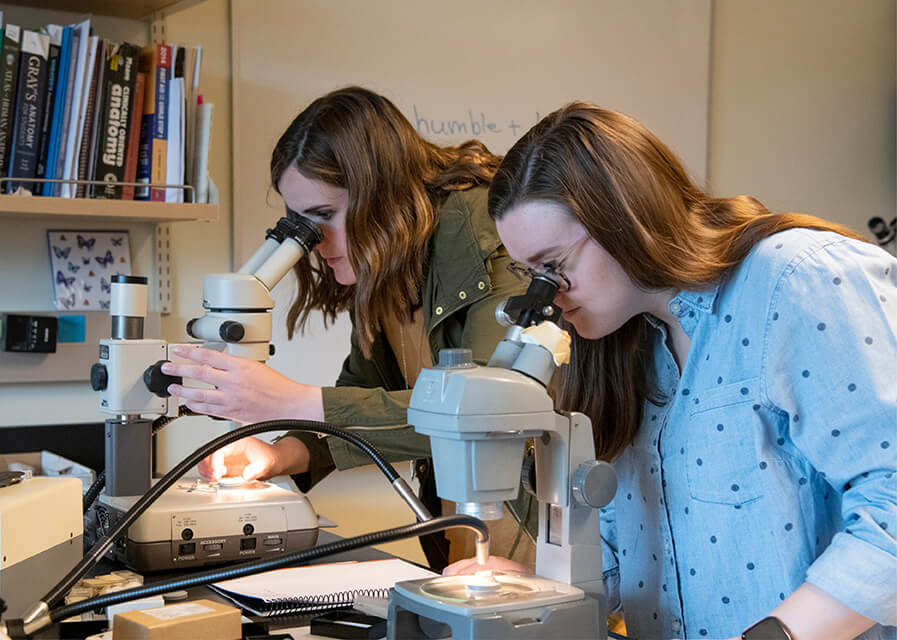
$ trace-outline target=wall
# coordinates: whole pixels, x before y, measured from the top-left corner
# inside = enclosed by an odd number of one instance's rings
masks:
[[[270,151],[291,120],[315,98],[341,86],[357,83],[389,96],[422,136],[438,144],[453,144],[476,136],[501,154],[542,115],[573,99],[585,99],[630,112],[661,132],[701,182],[706,174],[710,47],[710,2],[671,3],[660,0],[635,5],[617,0],[577,0],[563,3],[564,10],[538,0],[490,2],[459,0],[450,4],[385,0],[375,3],[354,0],[335,5],[324,0],[269,0],[262,5],[250,0],[233,0],[235,182],[234,253],[237,263],[250,255],[283,207],[280,197],[269,188]],[[349,326],[344,317],[326,334],[317,320],[307,335],[287,343],[283,320],[295,287],[291,276],[275,289],[277,354],[269,363],[289,376],[311,384],[331,384],[347,351]]]
[[[709,178],[713,192],[719,195],[751,194],[774,210],[794,210],[816,214],[848,225],[867,234],[867,219],[876,215],[891,221],[897,210],[897,160],[895,156],[895,122],[897,15],[894,0],[864,0],[855,3],[836,0],[751,0],[716,0],[714,5]]]

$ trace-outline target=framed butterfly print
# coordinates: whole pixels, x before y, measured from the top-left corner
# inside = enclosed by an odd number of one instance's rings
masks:
[[[128,231],[48,230],[47,235],[55,308],[62,310],[109,310],[111,296],[111,277],[118,274],[131,275],[131,267]]]

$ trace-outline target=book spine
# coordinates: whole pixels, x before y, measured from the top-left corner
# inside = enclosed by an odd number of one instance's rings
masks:
[[[121,199],[121,185],[113,184],[124,180],[126,157],[126,145],[128,137],[129,125],[132,116],[133,96],[136,80],[136,64],[137,48],[127,43],[123,43],[117,47],[109,57],[106,70],[104,106],[99,124],[99,147],[97,153],[95,168],[96,179],[107,182],[106,186],[95,189],[95,197],[113,199]]]
[[[139,70],[145,74],[146,80],[144,90],[143,113],[140,125],[138,159],[136,174],[136,181],[147,185],[151,182],[152,176],[153,138],[152,134],[155,117],[155,97],[157,80],[156,47],[147,47],[142,50],[139,60]],[[149,200],[151,196],[149,186],[135,188],[135,200]]]
[[[16,115],[13,130],[9,173],[11,178],[35,178],[38,159],[41,120],[47,89],[47,74],[49,47],[49,36],[25,29],[22,35],[19,76],[15,111]],[[9,182],[8,192],[14,192],[20,187],[33,194],[35,182]]]
[[[157,184],[165,184],[167,177],[167,154],[169,123],[168,111],[169,107],[169,97],[168,92],[171,75],[172,63],[170,46],[159,43],[156,47],[156,64],[155,111],[152,131],[151,182]],[[165,202],[165,189],[152,188],[150,200]]]
[[[67,101],[67,123],[63,130],[63,144],[60,151],[62,155],[60,178],[68,180],[77,176],[77,151],[79,147],[81,129],[83,124],[84,88],[88,83],[91,66],[87,62],[95,48],[89,35],[90,23],[88,19],[74,26],[73,37],[72,59],[70,70],[71,99]],[[73,198],[75,191],[73,184],[60,184],[60,196]]]
[[[41,124],[41,130],[36,177],[41,178],[46,177],[49,151],[51,145],[50,132],[54,108],[55,97],[58,84],[62,36],[62,27],[57,25],[50,25],[47,27],[49,38],[47,89]],[[43,184],[35,183],[35,193],[43,193]]]
[[[132,115],[129,125],[126,160],[124,178],[124,182],[135,182],[137,178],[138,155],[140,146],[140,135],[143,119],[143,104],[146,81],[146,74],[138,71],[136,78]],[[121,199],[126,200],[135,200],[135,186],[123,186]]]
[[[52,179],[58,178],[59,160],[59,151],[62,138],[65,107],[67,100],[70,100],[69,72],[71,56],[72,40],[72,27],[63,27],[59,61],[59,68],[54,101],[53,110],[48,142],[47,161],[45,177]],[[47,182],[43,186],[43,196],[53,196],[57,191],[57,183]]]
[[[194,180],[194,192],[195,202],[202,203],[207,203],[209,198],[208,162],[209,154],[213,103],[202,103],[197,106],[196,127],[195,131],[196,135],[194,158],[195,165],[193,170]]]
[[[8,175],[10,146],[16,95],[16,86],[20,48],[21,31],[17,25],[7,24],[4,30],[2,54],[0,64],[0,178]]]
[[[106,61],[108,56],[111,43],[101,39],[98,45],[94,66],[93,80],[88,100],[88,110],[85,117],[85,127],[78,167],[79,171],[78,176],[79,180],[89,181],[95,178],[96,159],[99,141],[99,134],[100,118],[104,102],[105,92]],[[93,197],[95,189],[94,185],[83,184],[78,186],[79,197]]]

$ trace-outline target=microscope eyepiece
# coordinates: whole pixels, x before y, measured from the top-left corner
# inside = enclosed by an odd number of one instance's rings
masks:
[[[323,235],[319,227],[307,218],[297,214],[288,209],[288,215],[282,218],[278,221],[277,228],[286,237],[291,237],[303,247],[307,253],[323,240]]]
[[[559,288],[559,284],[547,276],[537,275],[532,278],[527,290],[523,295],[509,297],[496,311],[496,316],[500,324],[507,326],[509,322],[524,328],[540,323],[545,320],[556,321],[559,315],[558,310],[552,303]]]

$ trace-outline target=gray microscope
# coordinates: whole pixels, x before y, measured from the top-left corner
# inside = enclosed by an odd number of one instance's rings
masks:
[[[192,567],[280,554],[314,546],[318,531],[316,514],[306,497],[268,482],[223,481],[215,483],[198,480],[173,486],[129,528],[127,540],[119,540],[112,554],[141,572]],[[197,381],[183,380],[161,373],[163,362],[177,360],[164,340],[143,338],[143,324],[147,309],[147,278],[118,274],[111,282],[111,338],[100,340],[99,361],[91,368],[91,385],[100,395],[101,410],[110,415],[105,424],[105,490],[99,497],[95,511],[98,534],[112,526],[151,486],[151,461],[153,422],[157,416],[178,416],[178,398],[170,397],[166,388],[172,383],[202,387]],[[319,228],[301,216],[287,215],[268,231],[264,244],[236,273],[206,275],[203,290],[204,315],[189,322],[186,332],[203,343],[186,346],[217,346],[234,355],[265,362],[272,352],[272,288],[323,239]]]
[[[556,413],[546,388],[554,371],[569,355],[569,337],[552,322],[559,312],[551,303],[558,287],[550,278],[536,276],[525,295],[513,297],[497,310],[498,319],[513,323],[486,367],[473,364],[469,349],[442,350],[437,367],[422,371],[413,389],[407,421],[430,438],[438,495],[457,504],[457,511],[487,520],[501,518],[502,502],[517,497],[527,438],[535,441],[535,492],[539,507],[536,577],[485,570],[472,575],[399,582],[390,595],[388,638],[556,638],[606,638],[607,599],[603,589],[598,509],[611,501],[616,491],[616,476],[610,464],[596,461],[590,420],[582,413]],[[524,469],[523,479],[531,477],[530,470]]]

